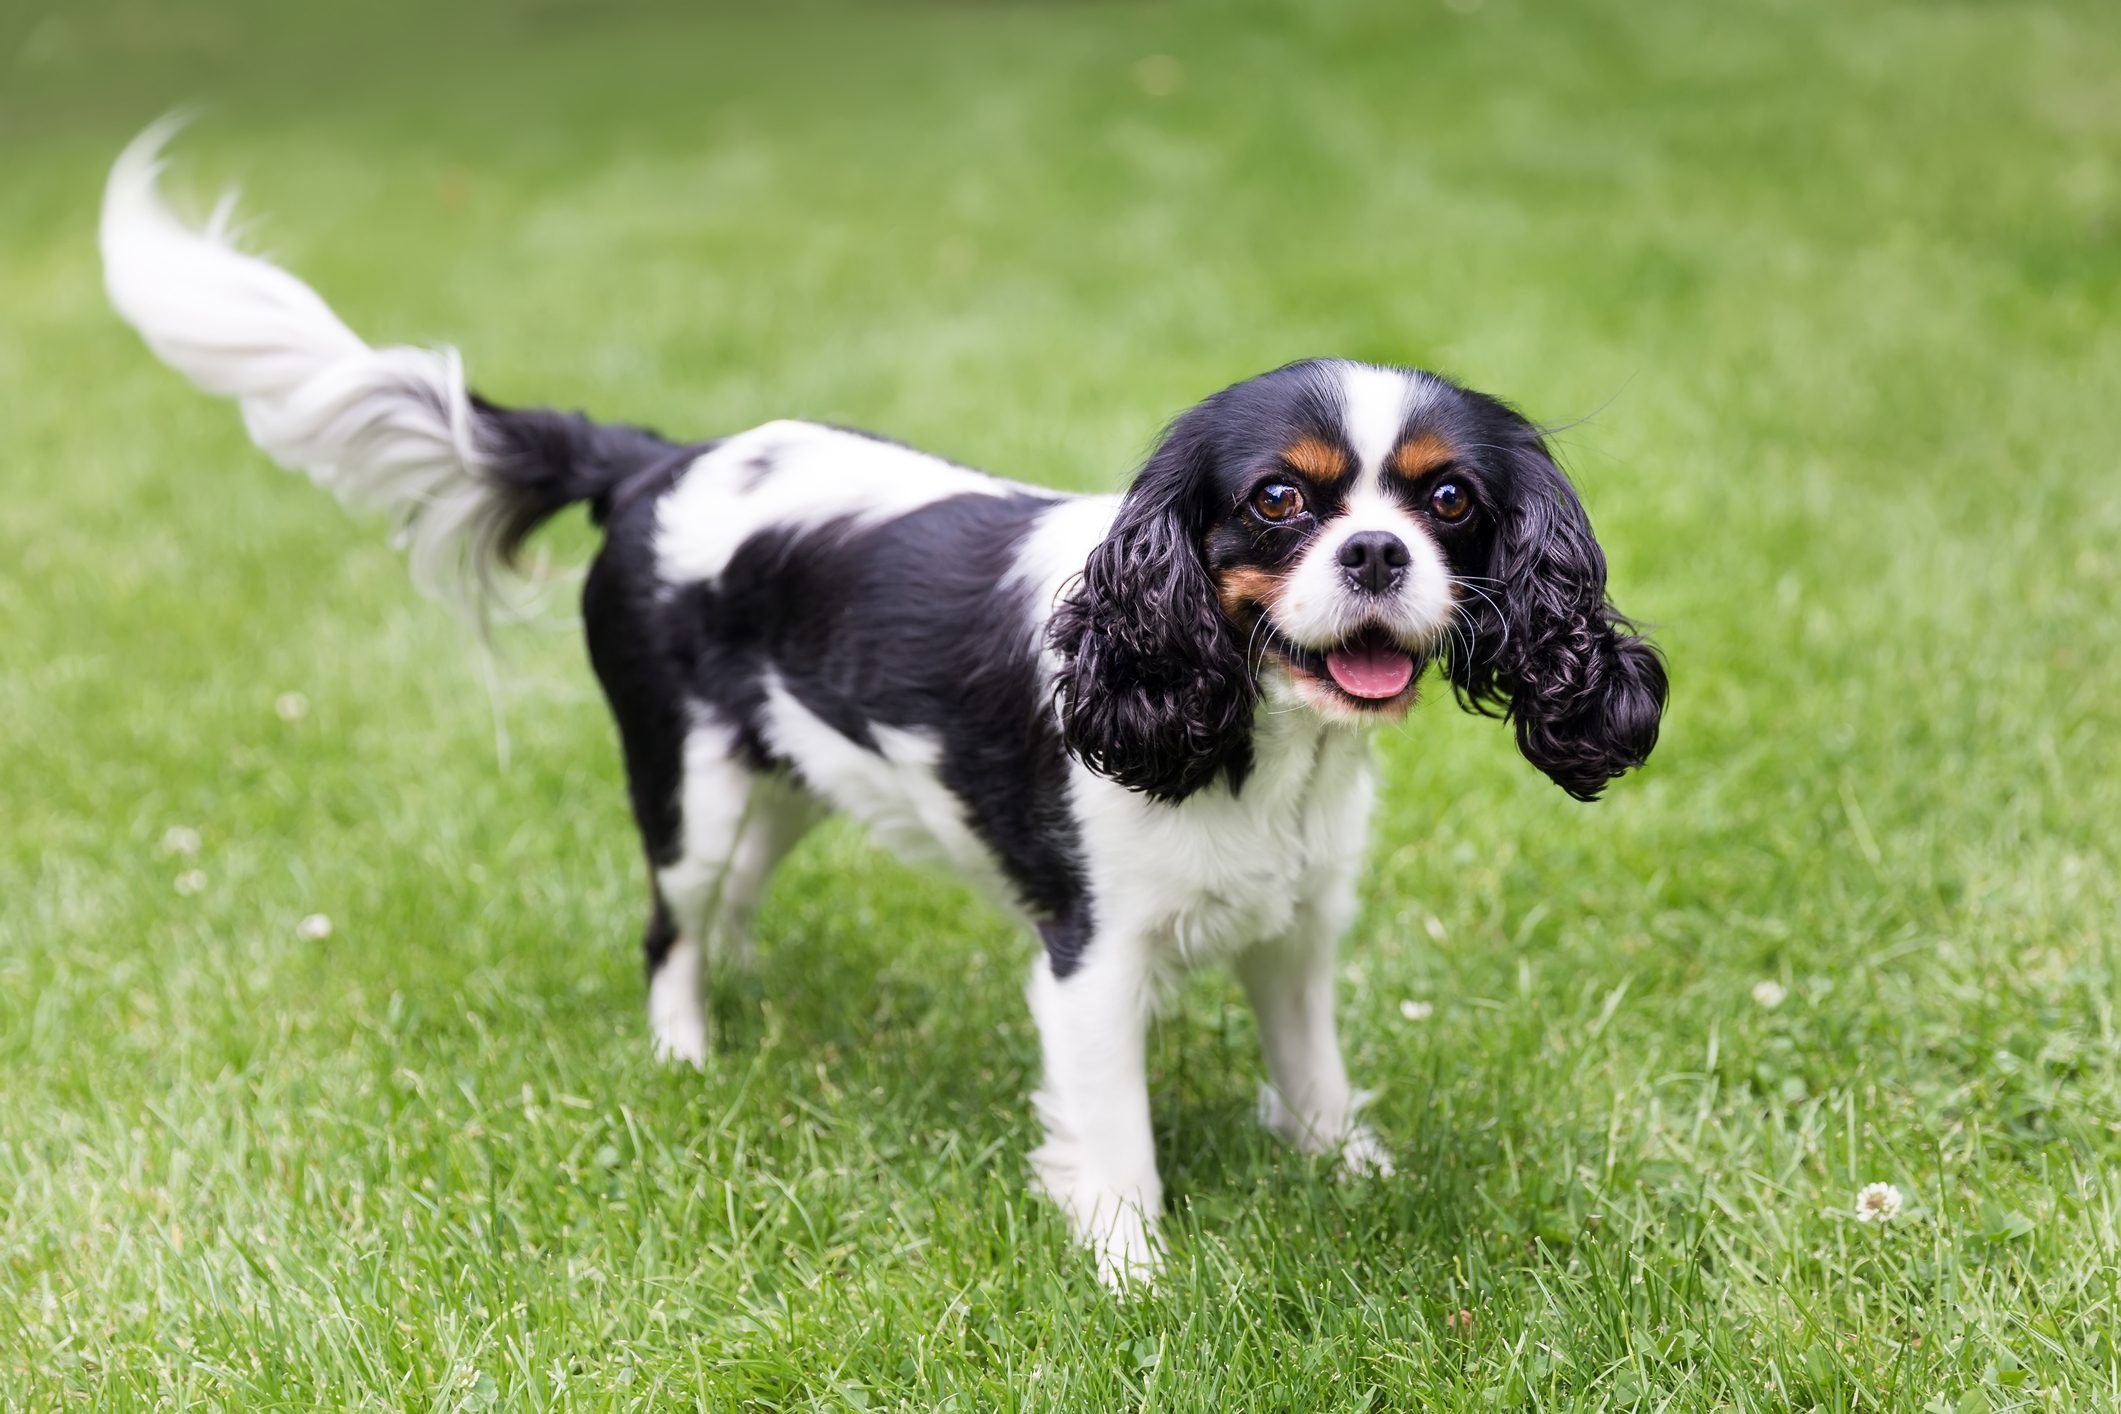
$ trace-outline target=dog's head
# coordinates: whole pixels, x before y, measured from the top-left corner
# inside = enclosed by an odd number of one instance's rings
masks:
[[[1250,765],[1252,724],[1264,676],[1279,674],[1308,709],[1337,721],[1393,720],[1412,706],[1427,661],[1439,657],[1462,704],[1512,720],[1522,753],[1573,796],[1594,799],[1610,778],[1643,762],[1654,745],[1667,689],[1662,661],[1605,598],[1605,561],[1580,503],[1534,427],[1502,403],[1419,371],[1315,360],[1267,373],[1216,394],[1175,421],[1125,497],[1113,525],[1054,618],[1049,635],[1062,663],[1056,690],[1068,748],[1095,771],[1160,800],[1179,801],[1224,774],[1239,782]]]

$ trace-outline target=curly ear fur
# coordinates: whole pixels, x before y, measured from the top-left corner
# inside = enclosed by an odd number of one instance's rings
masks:
[[[1062,662],[1056,685],[1056,704],[1067,749],[1092,770],[1163,802],[1181,801],[1226,771],[1235,786],[1249,768],[1256,687],[1239,632],[1218,605],[1201,555],[1202,497],[1213,467],[1207,427],[1210,401],[1175,424],[1131,487],[1106,538],[1092,550],[1079,583],[1058,608],[1047,633]]]
[[[1448,655],[1448,674],[1463,706],[1513,721],[1522,754],[1577,800],[1595,800],[1610,779],[1644,762],[1656,743],[1668,683],[1662,659],[1605,597],[1606,565],[1582,505],[1536,434],[1527,425],[1505,451],[1511,461],[1512,502],[1501,508],[1485,595],[1474,595],[1465,607],[1469,616]]]

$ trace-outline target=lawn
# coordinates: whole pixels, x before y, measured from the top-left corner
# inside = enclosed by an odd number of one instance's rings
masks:
[[[2121,1406],[2121,1039],[2116,1030],[2121,814],[2121,19],[2110,4],[1653,0],[815,6],[363,5],[17,0],[0,30],[0,1408],[2088,1410]],[[1119,485],[1166,417],[1219,385],[1299,356],[1335,353],[1440,367],[1553,421],[1612,560],[1615,594],[1667,650],[1675,693],[1657,758],[1595,806],[1573,804],[1442,693],[1379,742],[1385,796],[1345,965],[1344,1031],[1399,1176],[1343,1185],[1250,1123],[1259,1063],[1234,983],[1199,975],[1155,1028],[1151,1069],[1174,1261],[1154,1295],[1115,1303],[1027,1184],[1035,1045],[1020,991],[1031,950],[1004,917],[835,826],[802,847],[763,913],[759,967],[715,997],[716,1049],[704,1076],[650,1060],[636,941],[646,898],[612,736],[571,621],[585,526],[548,535],[550,607],[482,654],[446,612],[415,597],[383,534],[251,451],[234,416],[153,363],[102,302],[92,228],[102,172],[134,130],[190,99],[209,107],[178,148],[177,190],[244,186],[252,241],[306,275],[371,338],[458,343],[481,389],[709,436],[789,413],[862,425],[1004,473],[1077,489]],[[1856,1222],[1856,1193],[1881,1180],[1906,1198],[1889,1222]]]

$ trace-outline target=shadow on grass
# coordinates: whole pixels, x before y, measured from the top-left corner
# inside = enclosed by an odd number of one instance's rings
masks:
[[[741,1062],[759,1054],[800,1089],[876,1094],[875,1105],[920,1128],[948,1130],[975,1144],[997,1144],[1019,1166],[1037,1136],[1028,1100],[1039,1070],[1036,1036],[1021,1001],[1021,979],[1034,958],[1030,937],[971,902],[900,898],[895,866],[879,860],[874,868],[839,866],[825,896],[769,918],[753,965],[717,976],[710,1005],[717,1055]],[[1393,1152],[1399,1173],[1387,1180],[1343,1181],[1332,1159],[1295,1152],[1257,1122],[1261,1069],[1253,1024],[1229,977],[1212,968],[1188,981],[1150,1033],[1149,1074],[1156,1143],[1173,1229],[1257,1246],[1285,1241],[1289,1229],[1307,1232],[1323,1245],[1316,1260],[1335,1263],[1369,1243],[1386,1258],[1373,1277],[1390,1289],[1409,1243],[1440,1253],[1490,1218],[1478,1190],[1506,1160],[1501,1136],[1517,1121],[1502,1090],[1491,1090],[1502,1110],[1474,1113],[1427,1107],[1420,1098],[1445,1089],[1440,1057],[1425,1057],[1425,1073],[1400,1071],[1373,1120]],[[896,914],[916,921],[904,934],[882,923]]]

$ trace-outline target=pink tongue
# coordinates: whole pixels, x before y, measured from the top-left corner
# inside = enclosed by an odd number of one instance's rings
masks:
[[[1395,696],[1405,689],[1413,677],[1414,667],[1411,657],[1402,650],[1384,643],[1359,642],[1328,652],[1325,665],[1336,684],[1351,695],[1368,699],[1383,699]]]

